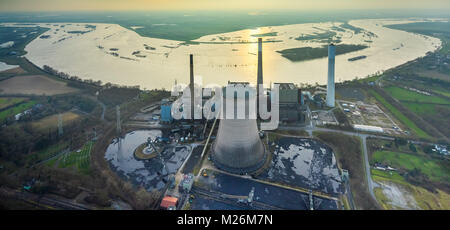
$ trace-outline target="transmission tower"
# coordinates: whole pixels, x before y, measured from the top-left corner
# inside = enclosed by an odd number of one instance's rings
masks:
[[[62,114],[58,114],[58,135],[61,136],[63,135],[63,127]]]

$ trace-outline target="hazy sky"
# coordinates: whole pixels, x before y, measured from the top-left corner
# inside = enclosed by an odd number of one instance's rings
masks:
[[[399,9],[450,9],[450,0],[0,0],[0,11],[67,11],[90,10],[188,10],[233,10],[237,9],[246,10],[278,10],[282,9],[301,10],[362,9],[388,9],[392,8]]]

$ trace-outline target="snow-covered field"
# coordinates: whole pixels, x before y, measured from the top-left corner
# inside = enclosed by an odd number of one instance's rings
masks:
[[[350,29],[342,27],[342,23],[312,23],[258,28],[205,36],[196,40],[199,44],[185,44],[179,41],[142,37],[135,32],[115,24],[69,23],[35,24],[51,29],[26,46],[26,56],[30,61],[39,66],[47,65],[59,71],[85,79],[90,79],[130,86],[138,85],[142,88],[171,88],[175,80],[187,83],[189,78],[189,53],[194,54],[195,74],[203,77],[203,83],[213,83],[223,85],[229,81],[241,81],[256,82],[257,60],[257,35],[270,33],[262,38],[266,41],[280,41],[263,43],[264,82],[268,84],[272,82],[315,83],[326,84],[327,60],[323,58],[301,62],[292,62],[276,52],[285,49],[303,47],[319,47],[327,44],[317,39],[302,41],[294,39],[300,36],[322,33],[330,30],[337,33],[335,38],[340,39],[343,44],[361,44],[369,46],[368,49],[336,56],[336,80],[341,81],[364,77],[399,65],[425,55],[428,52],[436,49],[442,44],[439,39],[387,28],[382,25],[416,22],[417,20],[378,20],[355,20],[348,23],[353,26],[362,28],[364,32],[356,33]],[[351,62],[346,59],[365,54],[367,58]],[[5,26],[17,26],[17,24],[1,24]]]

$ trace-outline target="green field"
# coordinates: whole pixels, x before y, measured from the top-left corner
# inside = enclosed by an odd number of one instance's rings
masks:
[[[439,90],[434,90],[432,91],[443,96],[448,97],[450,98],[450,92]]]
[[[15,43],[12,47],[0,49],[0,59],[6,58],[6,61],[10,57],[20,56],[26,54],[26,51],[24,51],[25,46],[41,34],[48,30],[47,28],[37,27],[0,27],[0,44],[7,42],[13,41]],[[11,55],[10,52],[16,52],[16,55]]]
[[[410,110],[415,113],[419,115],[428,114],[436,114],[436,112],[435,105],[431,104],[425,104],[410,102],[402,102],[403,106],[404,105]]]
[[[22,98],[8,97],[1,97],[0,100],[0,110],[8,107],[12,105],[17,104],[26,100],[26,98]]]
[[[58,167],[63,168],[69,168],[73,167],[77,169],[80,173],[89,174],[90,158],[91,151],[93,144],[92,140],[91,142],[86,143],[80,150],[79,152],[75,151],[73,151],[69,153],[59,157],[58,162]],[[49,165],[53,165],[57,162],[53,162],[49,161],[48,163]]]
[[[27,161],[30,163],[35,163],[43,161],[49,159],[64,150],[67,149],[69,145],[68,142],[61,142],[56,144],[55,144],[48,147],[47,148],[31,154],[27,156]]]
[[[328,46],[324,46],[318,48],[306,47],[286,49],[285,50],[277,51],[279,53],[284,57],[288,59],[293,62],[297,62],[314,59],[323,58],[328,56]],[[336,46],[336,55],[338,55],[358,51],[369,47],[368,46],[362,45],[357,45],[341,44]]]
[[[412,195],[420,208],[427,210],[448,210],[450,203],[450,195],[444,191],[437,189],[437,192],[431,192],[426,189],[419,186],[412,185],[404,180],[398,173],[394,172],[388,172],[376,170],[372,170],[372,176],[373,180],[379,183],[385,183],[387,182],[394,183],[396,186],[404,189],[402,195]],[[380,187],[378,187],[373,190],[378,201],[384,209],[398,209],[392,206],[392,200],[388,199],[385,195]]]
[[[373,179],[386,178],[390,180],[395,182],[399,182],[406,183],[406,182],[403,176],[402,176],[397,172],[393,171],[387,172],[389,171],[383,171],[375,169],[371,169],[371,174]]]
[[[428,176],[432,181],[450,183],[450,169],[448,163],[442,162],[438,160],[433,159],[427,156],[423,156],[404,153],[388,151],[378,151],[372,154],[371,164],[377,163],[381,163],[386,164],[394,168],[407,170],[411,171],[415,169],[419,169],[422,173]],[[396,175],[394,179],[399,179]],[[386,177],[386,174],[381,176]]]
[[[369,90],[372,95],[385,107],[398,119],[412,130],[420,137],[429,138],[430,136],[421,129],[412,121],[403,114],[397,109],[385,100],[383,97],[373,90]]]
[[[29,102],[22,103],[16,106],[0,112],[0,123],[2,123],[7,119],[5,118],[11,117],[26,110],[31,108],[32,106],[36,104],[36,102],[34,101],[27,101]]]
[[[393,97],[398,100],[403,101],[414,102],[423,103],[444,104],[450,104],[450,100],[446,100],[446,99],[435,96],[429,96],[414,92],[403,88],[392,86],[390,87],[382,88],[386,91]]]

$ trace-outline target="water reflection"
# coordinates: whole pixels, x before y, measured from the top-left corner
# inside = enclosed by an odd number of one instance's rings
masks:
[[[149,160],[139,160],[134,157],[134,150],[141,144],[146,142],[148,137],[154,139],[161,136],[162,132],[158,130],[139,130],[128,133],[122,138],[114,139],[107,149],[105,157],[110,164],[110,167],[123,178],[130,181],[134,184],[144,186],[147,190],[162,189],[167,185],[169,175],[176,173],[188,155],[191,149],[190,146],[170,144],[165,146],[160,156]]]

